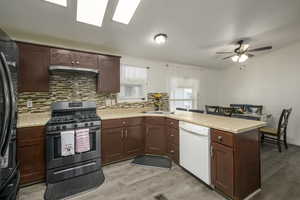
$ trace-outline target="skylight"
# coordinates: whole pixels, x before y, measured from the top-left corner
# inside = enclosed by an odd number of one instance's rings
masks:
[[[44,0],[44,1],[56,4],[62,6],[67,7],[67,0]]]
[[[108,0],[77,0],[77,21],[88,24],[101,27],[108,2]]]
[[[124,24],[129,24],[130,21],[134,14],[136,9],[138,6],[140,2],[140,0],[119,0],[115,13],[114,12],[113,20]]]

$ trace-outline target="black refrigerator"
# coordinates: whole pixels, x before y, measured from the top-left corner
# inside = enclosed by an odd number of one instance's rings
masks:
[[[20,174],[18,165],[16,159],[16,135],[17,113],[16,103],[17,101],[17,85],[18,63],[18,49],[16,43],[10,39],[6,33],[0,29],[0,200],[15,200],[18,192],[20,179]]]

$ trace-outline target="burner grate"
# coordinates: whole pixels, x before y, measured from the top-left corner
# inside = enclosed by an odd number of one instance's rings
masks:
[[[158,194],[160,195],[156,195],[155,198],[154,196],[155,200],[169,200],[162,194]]]

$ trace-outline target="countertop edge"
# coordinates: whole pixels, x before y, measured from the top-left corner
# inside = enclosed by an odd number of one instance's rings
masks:
[[[213,125],[209,125],[204,123],[198,122],[194,120],[184,119],[185,118],[181,116],[177,116],[173,114],[155,114],[135,113],[131,113],[133,114],[129,114],[122,116],[113,116],[103,117],[100,119],[104,120],[121,119],[127,118],[144,117],[164,117],[181,121],[183,121],[196,124],[199,125],[208,127],[214,129],[222,130],[223,131],[230,132],[236,134],[243,133],[251,130],[258,129],[262,127],[266,126],[266,122],[260,122],[262,123],[251,127],[250,127],[238,129],[230,129],[219,127],[217,127]],[[45,126],[47,122],[43,123],[31,123],[33,124],[25,123],[17,124],[17,128],[27,128],[39,126]],[[47,121],[51,118],[49,117],[50,118],[46,120],[46,117],[44,121]],[[101,113],[100,116],[101,117]]]

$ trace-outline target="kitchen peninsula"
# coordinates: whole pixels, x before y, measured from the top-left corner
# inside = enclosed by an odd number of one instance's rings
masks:
[[[179,137],[179,121],[187,122],[211,128],[211,149],[212,153],[211,158],[212,187],[223,194],[236,200],[241,200],[260,190],[261,186],[260,169],[260,140],[258,128],[265,126],[265,122],[223,117],[218,116],[178,111],[174,114],[149,114],[143,113],[139,110],[136,111],[123,109],[114,111],[108,110],[97,111],[102,120],[101,138],[102,150],[102,161],[104,165],[130,159],[141,154],[151,154],[168,156],[176,163],[180,165],[179,148],[180,144]],[[24,140],[34,140],[43,143],[44,140],[36,140],[35,136],[42,137],[43,128],[51,116],[47,114],[25,114],[19,116],[18,127],[18,136],[22,140],[26,137],[25,132],[31,132],[30,137]],[[33,167],[44,165],[43,150],[43,144],[39,144],[31,148],[27,147],[20,147],[17,152],[22,152],[24,158],[33,156],[25,154],[37,154],[38,151],[41,159],[33,161],[38,165],[32,165],[30,160],[26,160],[21,167],[21,171],[23,180],[23,184],[44,180],[43,167],[30,170],[36,172],[35,176],[28,176],[28,169],[25,165]],[[34,132],[42,132],[39,134]]]

